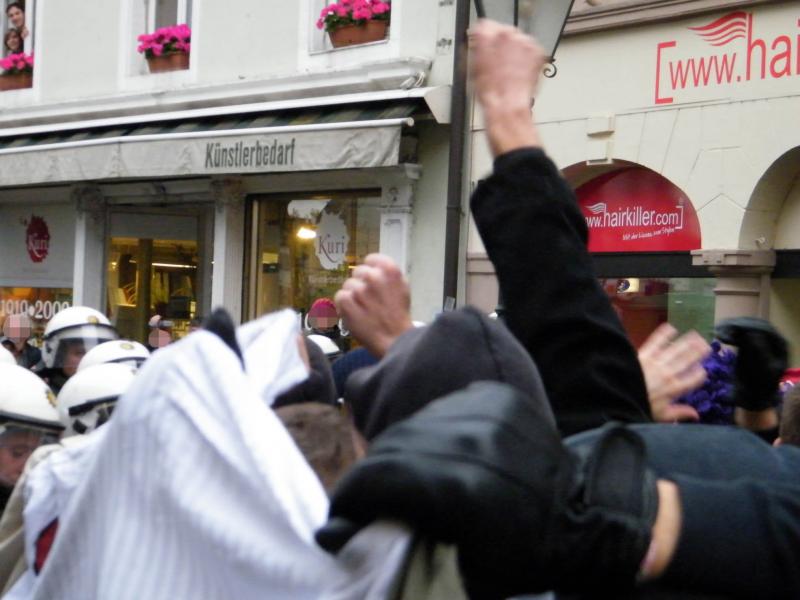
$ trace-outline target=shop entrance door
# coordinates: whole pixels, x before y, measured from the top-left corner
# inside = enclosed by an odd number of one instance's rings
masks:
[[[206,275],[211,269],[202,229],[203,215],[197,212],[152,210],[112,213],[108,248],[107,281],[108,313],[123,338],[137,340],[153,349],[161,347],[186,335],[204,310],[206,291],[209,287]]]

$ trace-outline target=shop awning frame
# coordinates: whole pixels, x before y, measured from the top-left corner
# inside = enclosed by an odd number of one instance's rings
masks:
[[[0,148],[0,155],[13,154],[59,149],[64,149],[94,146],[144,142],[151,141],[164,141],[188,139],[239,137],[246,135],[266,135],[298,133],[299,134],[317,131],[330,131],[352,129],[365,129],[381,127],[389,127],[414,126],[414,119],[410,117],[364,121],[356,121],[288,126],[248,128],[221,130],[207,130],[188,132],[179,132],[159,134],[124,135],[105,138],[95,138],[45,144],[35,144],[17,147],[5,148]]]
[[[123,120],[95,121],[92,127],[80,127],[81,123],[63,124],[55,130],[37,128],[19,128],[13,136],[7,131],[0,131],[0,186],[12,186],[130,179],[294,172],[391,167],[401,164],[401,141],[404,129],[415,126],[415,115],[430,115],[421,98],[401,100],[305,107],[262,112],[250,110],[232,114],[227,110],[219,114],[209,109],[173,113],[150,120],[127,117]]]

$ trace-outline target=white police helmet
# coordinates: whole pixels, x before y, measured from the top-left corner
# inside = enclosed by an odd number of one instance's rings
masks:
[[[0,345],[0,364],[17,365],[16,360],[12,354],[12,353],[7,350],[4,346]]]
[[[74,306],[58,312],[48,323],[44,331],[42,356],[45,364],[48,368],[55,369],[63,368],[69,345],[73,343],[81,344],[82,352],[87,351],[101,343],[118,339],[118,334],[104,314],[92,308],[80,306]]]
[[[29,370],[16,365],[0,364],[0,432],[4,432],[9,428],[19,427],[57,434],[63,429],[56,406],[56,399],[54,394],[43,380]]]
[[[81,370],[66,382],[60,392],[57,399],[58,413],[65,428],[65,436],[89,433],[107,421],[110,417],[117,399],[125,392],[134,380],[136,370],[130,366],[112,363],[106,363],[92,366]]]
[[[138,342],[130,340],[115,340],[100,344],[88,351],[79,364],[78,371],[101,364],[110,363],[122,364],[137,369],[149,358],[150,353],[144,345]]]
[[[335,342],[326,336],[315,334],[307,335],[307,338],[318,346],[328,358],[331,362],[341,355],[341,350]]]

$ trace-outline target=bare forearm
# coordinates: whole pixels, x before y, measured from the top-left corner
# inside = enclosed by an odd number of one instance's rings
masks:
[[[523,107],[507,107],[500,105],[493,107],[485,107],[484,115],[487,137],[494,157],[525,147],[541,147],[541,143],[530,109]]]

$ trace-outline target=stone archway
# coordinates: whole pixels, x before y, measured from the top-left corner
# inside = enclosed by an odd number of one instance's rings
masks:
[[[800,146],[786,152],[770,165],[756,186],[749,202],[740,234],[740,244],[766,248],[773,248],[777,251],[800,251]],[[800,366],[800,274],[771,279],[769,289],[769,318],[790,341],[792,349],[792,366]]]
[[[739,235],[739,248],[800,248],[800,146],[786,152],[771,164],[754,188],[745,213]]]

